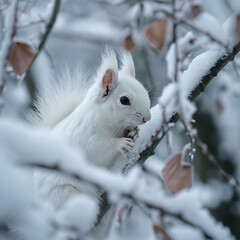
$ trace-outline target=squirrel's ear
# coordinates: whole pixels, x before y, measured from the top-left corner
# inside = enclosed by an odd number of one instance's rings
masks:
[[[118,66],[117,59],[115,54],[112,49],[107,48],[102,55],[102,62],[100,67],[98,71],[98,82],[100,79],[101,91],[101,97],[105,97],[110,95],[117,85],[118,83]]]
[[[135,78],[135,69],[133,60],[131,54],[125,50],[122,50],[121,54],[121,58],[122,66],[120,72],[125,73],[127,75],[129,75]]]
[[[109,69],[108,69],[103,76],[102,81],[103,88],[103,92],[102,97],[105,97],[111,94],[111,93],[116,86],[117,84],[117,78],[116,74],[113,70]]]

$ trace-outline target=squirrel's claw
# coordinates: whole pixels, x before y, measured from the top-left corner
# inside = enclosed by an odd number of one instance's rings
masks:
[[[137,138],[139,135],[139,129],[137,126],[135,127],[132,129],[131,128],[127,135],[127,137],[131,138],[131,139],[135,142]]]
[[[121,151],[122,155],[127,156],[128,153],[133,151],[133,149],[135,145],[133,142],[134,141],[130,138],[120,138],[120,153]]]

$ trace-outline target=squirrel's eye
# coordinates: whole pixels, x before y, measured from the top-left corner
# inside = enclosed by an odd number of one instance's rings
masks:
[[[120,98],[120,100],[121,104],[126,105],[130,105],[130,101],[128,97],[124,96]]]

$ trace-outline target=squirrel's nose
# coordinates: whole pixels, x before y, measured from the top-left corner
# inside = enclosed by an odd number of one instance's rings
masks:
[[[143,120],[143,123],[145,123],[151,119],[151,114],[149,110],[146,114],[144,114],[143,118],[142,122]]]

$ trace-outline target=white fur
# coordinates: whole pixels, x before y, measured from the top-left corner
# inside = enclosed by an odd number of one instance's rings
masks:
[[[147,91],[144,88],[134,77],[135,73],[133,62],[130,54],[124,53],[122,60],[123,64],[120,74],[118,70],[116,55],[109,49],[103,54],[102,63],[97,72],[95,80],[91,87],[87,91],[83,82],[83,74],[73,77],[65,78],[66,82],[59,81],[50,88],[46,89],[46,92],[40,94],[36,106],[39,112],[37,117],[33,120],[39,125],[45,125],[53,128],[53,134],[61,136],[65,139],[66,143],[75,149],[82,149],[90,162],[103,167],[110,168],[117,158],[119,154],[129,151],[134,144],[130,138],[122,137],[126,128],[133,127],[143,123],[143,119],[150,120],[150,102]],[[35,173],[35,183],[37,191],[42,197],[51,201],[58,210],[70,196],[79,192],[86,192],[98,198],[98,190],[87,185],[65,176],[44,171],[37,170]],[[109,95],[105,96],[106,88],[103,84],[103,78],[105,75],[106,71],[111,71],[113,78],[108,88]],[[131,106],[122,105],[119,99],[123,96],[127,96],[131,101]]]
[[[87,75],[82,69],[78,68],[75,72],[71,73],[67,67],[61,77],[54,79],[43,86],[43,89],[37,93],[36,100],[34,103],[33,110],[27,113],[27,119],[31,124],[39,127],[43,127],[52,129],[59,122],[73,111],[83,100],[86,94],[87,90]]]
[[[121,60],[122,64],[122,68],[121,68],[120,72],[124,72],[126,74],[135,78],[135,69],[132,57],[130,53],[125,51],[122,51],[122,56]]]

